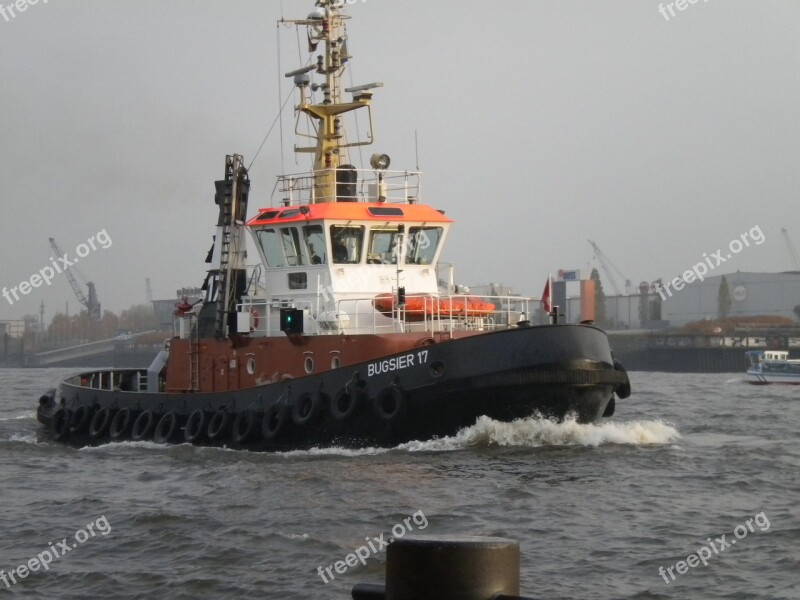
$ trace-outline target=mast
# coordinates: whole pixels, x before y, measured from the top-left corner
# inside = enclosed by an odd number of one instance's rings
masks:
[[[244,219],[246,218],[250,180],[241,155],[226,156],[225,179],[215,182],[215,202],[219,207],[218,227],[216,241],[218,245],[218,257],[216,290],[217,294],[215,322],[215,338],[228,337],[230,333],[231,317],[236,313],[236,304],[241,298],[246,282],[246,272],[243,237],[244,231]]]
[[[378,82],[344,89],[342,83],[347,64],[351,57],[348,52],[345,22],[350,17],[344,14],[345,3],[340,0],[318,0],[317,6],[305,20],[280,21],[306,27],[309,51],[313,55],[321,44],[322,53],[310,58],[311,65],[287,73],[285,77],[293,77],[300,94],[300,102],[296,109],[298,117],[297,135],[314,139],[315,144],[307,146],[295,146],[295,153],[314,153],[314,187],[313,202],[336,202],[337,173],[354,168],[349,163],[348,148],[373,144],[373,128],[371,108],[372,89],[384,85]],[[343,114],[366,107],[369,114],[369,126],[366,139],[348,142],[343,121]],[[299,133],[299,121],[301,113],[316,121],[314,135]],[[323,83],[312,82],[311,73],[321,76]],[[314,94],[319,91],[323,92],[321,101],[315,101]],[[352,93],[352,101],[344,101],[344,92]]]

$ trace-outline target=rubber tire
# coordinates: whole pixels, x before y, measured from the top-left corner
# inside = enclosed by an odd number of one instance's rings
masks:
[[[286,420],[286,409],[281,403],[274,403],[265,413],[262,420],[262,436],[267,440],[273,440],[278,438],[281,434],[284,428]]]
[[[161,444],[170,443],[175,437],[179,429],[179,424],[177,415],[173,412],[168,412],[163,415],[156,426],[153,439],[154,443]]]
[[[406,398],[405,394],[398,386],[393,384],[380,392],[373,402],[373,409],[376,414],[382,421],[389,422],[395,421],[404,413],[406,406]],[[393,410],[387,410],[385,404],[387,401],[393,403]]]
[[[72,417],[72,412],[64,408],[59,408],[53,416],[50,425],[51,431],[56,441],[63,442],[70,438],[70,424]]]
[[[44,406],[52,404],[54,401],[56,390],[55,388],[51,388],[44,394],[39,398],[39,405]]]
[[[115,414],[110,424],[109,431],[109,437],[113,440],[123,440],[129,437],[134,421],[133,414],[130,408],[124,407]]]
[[[346,390],[341,390],[330,403],[330,412],[333,418],[338,421],[343,421],[351,417],[356,411],[361,403],[360,400],[360,395],[348,393]],[[342,403],[347,402],[344,406],[342,410]]]
[[[627,382],[622,384],[618,384],[615,389],[616,395],[621,399],[625,399],[631,396],[631,387],[629,379]],[[623,365],[619,361],[615,359],[614,362],[614,369],[623,373],[627,376],[627,372]]]
[[[603,418],[609,418],[613,416],[615,412],[615,399],[613,395],[612,396],[604,411],[602,415]]]
[[[94,440],[98,440],[107,435],[112,418],[111,410],[107,408],[100,408],[94,415],[90,424],[89,431],[89,436]]]
[[[231,416],[227,411],[220,409],[210,419],[207,430],[207,437],[213,442],[219,441],[226,438],[229,435],[231,422]]]
[[[139,414],[132,428],[131,437],[132,441],[149,441],[152,435],[157,420],[155,414],[150,410],[146,410]]]
[[[319,395],[305,393],[300,396],[297,401],[292,404],[292,419],[296,426],[303,426],[314,420],[320,412],[321,404],[321,400]]]
[[[91,406],[87,405],[80,405],[72,414],[72,419],[70,425],[70,433],[73,435],[82,435],[87,431],[92,419],[94,412]]]
[[[201,441],[205,436],[208,423],[208,417],[205,411],[201,409],[196,409],[189,417],[185,425],[184,436],[185,441],[193,444]]]
[[[240,444],[244,444],[252,440],[256,435],[260,433],[260,421],[256,414],[249,409],[238,414],[234,421],[232,429],[232,438],[235,443]]]

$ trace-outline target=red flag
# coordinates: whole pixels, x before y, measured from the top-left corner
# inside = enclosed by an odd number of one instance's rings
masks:
[[[542,308],[545,313],[549,313],[552,311],[551,300],[551,289],[550,278],[549,276],[543,292],[541,302]]]

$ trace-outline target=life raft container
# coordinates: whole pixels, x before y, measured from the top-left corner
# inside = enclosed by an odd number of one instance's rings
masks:
[[[473,296],[466,296],[455,298],[440,298],[429,295],[417,295],[407,297],[404,305],[400,311],[400,315],[407,321],[420,321],[428,318],[475,317],[483,317],[495,311],[495,305]],[[384,315],[391,317],[397,306],[397,296],[389,293],[377,295],[373,300],[373,306]]]

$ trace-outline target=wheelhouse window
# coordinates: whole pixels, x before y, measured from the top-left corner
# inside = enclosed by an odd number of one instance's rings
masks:
[[[431,265],[434,259],[443,234],[443,227],[411,227],[409,231],[408,245],[408,249],[405,262],[408,264]]]
[[[356,264],[361,262],[361,257],[363,250],[364,230],[364,226],[350,226],[332,225],[330,229],[332,254],[332,262],[336,264]]]
[[[398,264],[402,242],[403,232],[399,227],[373,227],[370,232],[370,239],[368,248],[367,259],[367,264]]]
[[[304,264],[299,232],[296,227],[285,227],[281,229],[282,239],[285,254],[288,266],[298,266]]]
[[[307,289],[307,272],[299,272],[297,273],[288,273],[288,286],[290,290],[296,290]]]
[[[311,265],[316,265],[327,264],[327,251],[324,233],[322,225],[311,225],[303,227],[303,237],[307,250],[309,259]]]
[[[286,261],[281,236],[276,229],[270,228],[258,230],[256,233],[257,238],[260,245],[265,256],[268,267],[277,268],[282,268],[286,266]]]

